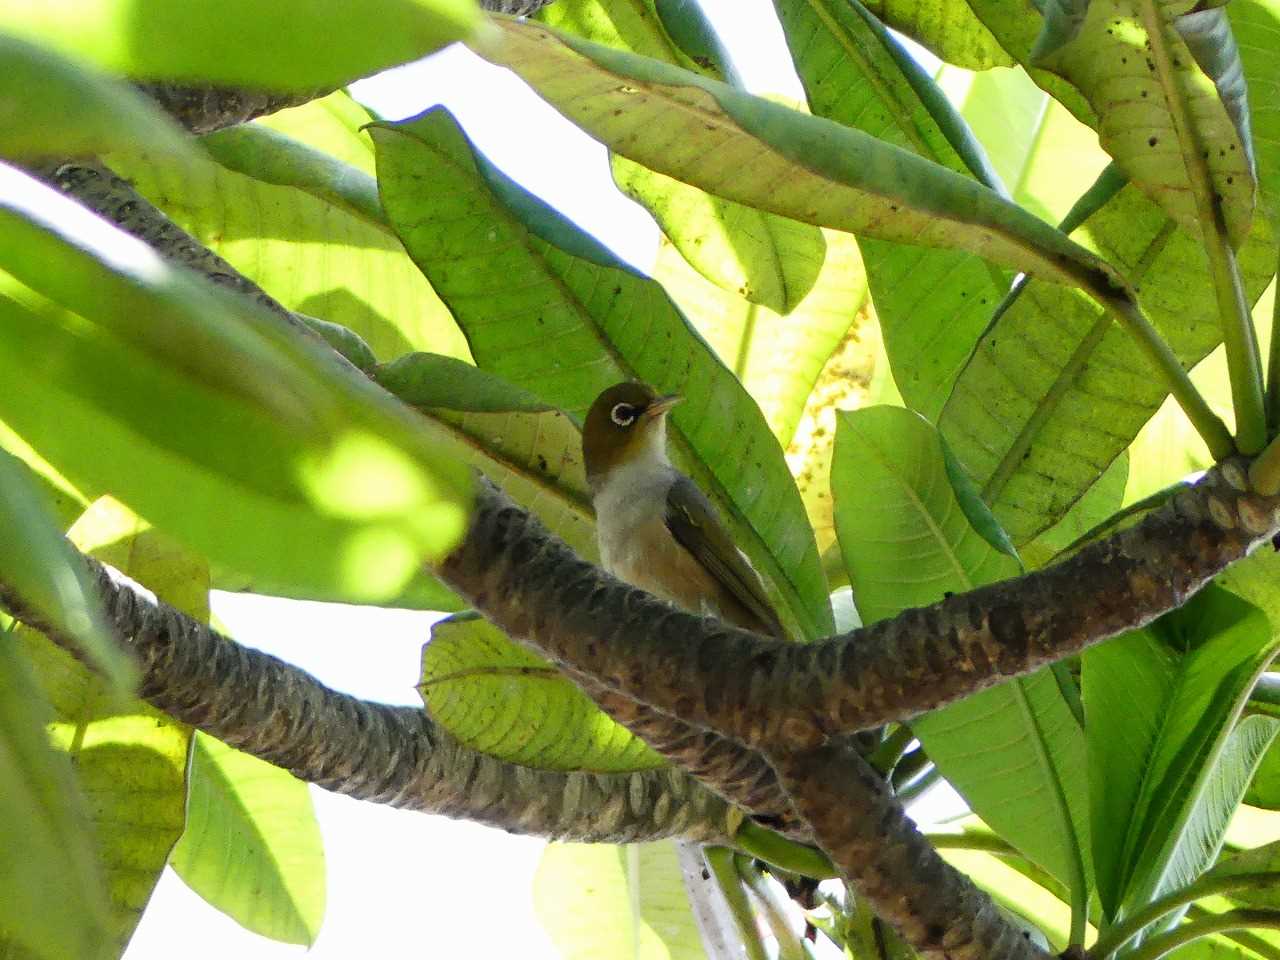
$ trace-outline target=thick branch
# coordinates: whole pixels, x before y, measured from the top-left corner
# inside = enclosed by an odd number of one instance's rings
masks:
[[[958,960],[1047,960],[1047,955],[1036,947],[1000,913],[991,899],[942,858],[914,824],[874,770],[851,746],[837,741],[821,748],[773,757],[778,776],[811,826],[819,843],[845,877],[872,906],[881,918],[893,923],[905,940],[921,954]]]
[[[431,721],[423,710],[364,701],[327,688],[305,672],[274,657],[242,646],[165,604],[157,604],[111,578],[98,563],[86,560],[93,568],[114,633],[140,664],[140,695],[160,709],[232,745],[331,791],[378,803],[480,822],[514,832],[585,841],[631,842],[677,836],[722,844],[732,835],[736,813],[684,773],[671,769],[612,775],[542,771],[502,761],[465,747]],[[20,619],[68,646],[2,585],[0,603]]]
[[[441,577],[506,632],[544,651],[553,660],[662,711],[765,751],[813,749],[830,736],[909,718],[1071,654],[1177,607],[1212,577],[1277,531],[1280,498],[1250,493],[1244,463],[1231,460],[1132,527],[1087,547],[1063,562],[1016,579],[984,587],[820,643],[801,645],[771,640],[677,610],[601,572],[548,534],[537,520],[490,486],[481,491],[466,539],[440,567]]]

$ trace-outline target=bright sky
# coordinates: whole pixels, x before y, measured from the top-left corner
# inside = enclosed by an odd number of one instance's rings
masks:
[[[308,956],[317,960],[467,955],[482,958],[517,955],[528,960],[556,960],[560,955],[536,921],[532,905],[532,877],[544,843],[475,825],[350,800],[311,788],[325,844],[329,885],[327,913],[319,940]],[[491,66],[459,47],[357,84],[352,92],[390,120],[410,116],[441,102],[448,107],[480,148],[500,167],[596,235],[640,269],[649,268],[656,248],[657,228],[645,211],[615,190],[604,148],[559,116],[510,73]],[[428,614],[367,609],[215,593],[212,610],[238,640],[294,662],[337,690],[390,703],[415,704],[420,651],[434,617]],[[276,943],[248,932],[198,898],[172,872],[167,870],[125,956],[127,960],[166,960],[178,953],[190,960],[275,960],[303,955],[304,949]],[[798,82],[790,71],[769,0],[701,0],[731,50],[749,52],[739,67],[748,89],[802,99]],[[931,818],[955,807],[942,798],[931,806]]]

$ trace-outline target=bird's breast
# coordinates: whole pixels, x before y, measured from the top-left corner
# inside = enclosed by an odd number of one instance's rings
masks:
[[[597,516],[597,535],[602,567],[616,577],[692,612],[716,616],[724,616],[720,584],[675,538],[666,523],[667,495],[676,475],[670,466],[660,470],[641,467],[623,467],[596,493],[594,500]]]

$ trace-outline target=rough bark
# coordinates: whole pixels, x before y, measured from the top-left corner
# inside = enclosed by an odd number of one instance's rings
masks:
[[[435,724],[423,710],[362,700],[327,688],[309,674],[270,655],[244,647],[164,603],[156,603],[110,577],[102,566],[89,559],[114,634],[140,666],[140,696],[161,710],[237,748],[279,766],[303,780],[358,799],[479,822],[513,832],[580,841],[633,842],[677,836],[704,842],[727,842],[740,815],[682,771],[671,769],[623,774],[561,773],[522,767],[470,749]],[[0,605],[63,647],[74,649],[1,584]]]
[[[837,741],[814,750],[779,755],[772,758],[780,779],[810,825],[817,840],[847,881],[869,902],[881,918],[893,924],[906,941],[922,955],[957,960],[1047,960],[1048,955],[1033,944],[1000,913],[991,899],[942,858],[909,818],[878,775],[849,743]]]
[[[1280,520],[1280,499],[1251,492],[1243,462],[1233,460],[1213,470],[1132,527],[1086,547],[1063,562],[1016,579],[987,586],[826,641],[804,645],[776,641],[680,611],[603,573],[549,535],[537,520],[490,485],[481,490],[466,539],[438,569],[442,578],[500,628],[545,652],[551,659],[652,707],[764,751],[813,749],[830,737],[912,717],[1074,653],[1088,645],[1142,625],[1180,605],[1217,573],[1275,534]]]
[[[167,82],[150,82],[136,84],[139,90],[150,97],[177,122],[193,134],[203,134],[251,121],[255,118],[300,105],[331,93],[334,87],[305,92],[278,93],[240,88],[194,86]]]

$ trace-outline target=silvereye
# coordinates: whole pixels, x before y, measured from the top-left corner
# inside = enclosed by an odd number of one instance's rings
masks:
[[[729,535],[711,503],[690,478],[672,466],[666,451],[666,417],[681,397],[661,394],[646,384],[625,381],[604,391],[591,406],[583,430],[584,463],[597,518],[597,535],[602,567],[613,575],[693,613],[712,616],[763,634],[783,638],[784,630],[765,593],[760,577]]]

